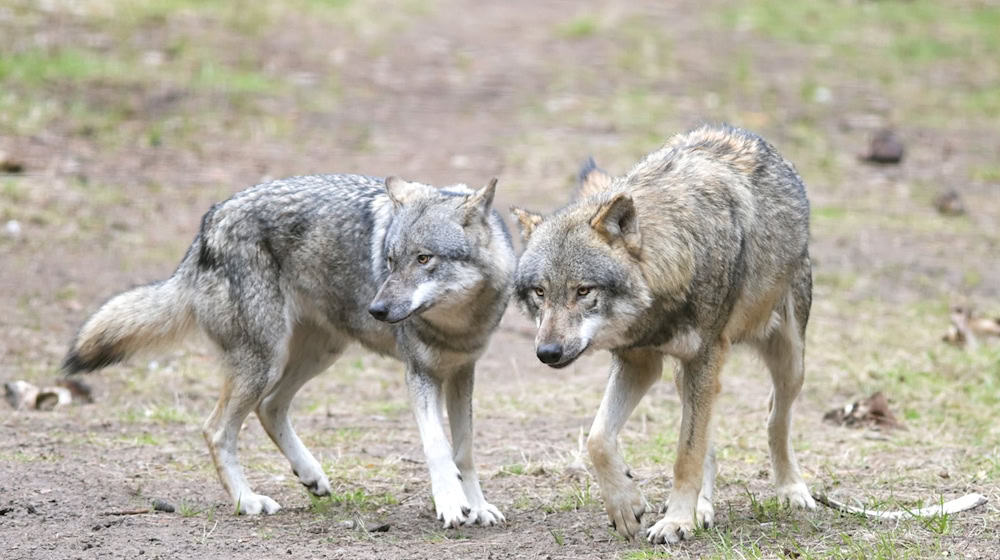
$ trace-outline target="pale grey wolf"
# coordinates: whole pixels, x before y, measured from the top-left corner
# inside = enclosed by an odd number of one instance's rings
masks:
[[[351,175],[317,175],[278,180],[252,187],[211,208],[203,217],[200,231],[171,278],[125,292],[109,300],[83,325],[64,362],[65,372],[91,371],[125,359],[139,351],[171,344],[197,325],[220,350],[226,373],[222,395],[202,430],[222,483],[241,514],[275,513],[280,507],[274,500],[251,489],[237,460],[237,437],[247,414],[254,410],[267,433],[289,461],[299,481],[318,497],[329,494],[332,488],[321,467],[293,430],[288,413],[291,400],[305,382],[327,368],[352,341],[405,362],[407,386],[429,470],[436,513],[445,526],[501,523],[505,517],[484,498],[473,462],[472,396],[474,368],[509,300],[516,261],[508,232],[492,206],[496,180],[475,192],[463,186],[441,189],[392,177],[385,179]],[[441,403],[447,407],[452,443],[446,437]]]
[[[591,162],[584,166],[578,199],[548,217],[514,208],[526,245],[515,276],[515,297],[537,324],[536,353],[542,362],[556,368],[568,365],[586,351],[611,350],[613,361],[608,386],[589,434],[588,448],[611,523],[629,538],[638,532],[646,505],[618,449],[617,434],[641,398],[661,376],[664,355],[679,359],[675,381],[683,406],[673,486],[664,517],[645,532],[651,543],[674,542],[690,537],[697,526],[711,526],[714,516],[712,497],[716,466],[708,432],[713,403],[720,388],[719,372],[733,343],[747,342],[760,352],[774,382],[769,404],[768,438],[778,497],[789,505],[812,508],[816,506],[799,472],[789,440],[790,410],[803,382],[804,335],[811,304],[811,266],[808,252],[809,208],[803,183],[794,168],[760,137],[738,128],[706,126],[675,137],[619,177],[611,177]]]

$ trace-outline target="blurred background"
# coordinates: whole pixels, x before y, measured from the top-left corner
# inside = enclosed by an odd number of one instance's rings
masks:
[[[480,184],[499,176],[498,203],[551,211],[568,201],[580,163],[588,156],[617,175],[676,133],[705,122],[726,122],[761,133],[798,167],[811,197],[815,293],[806,386],[798,408],[796,446],[811,485],[873,505],[910,506],[975,490],[993,498],[990,506],[931,526],[918,522],[887,528],[822,512],[812,523],[769,509],[764,414],[768,378],[755,360],[736,355],[719,406],[721,531],[705,536],[687,553],[742,557],[885,557],[933,555],[961,545],[960,557],[998,556],[1000,355],[989,318],[1000,315],[1000,3],[985,0],[621,1],[292,0],[280,2],[169,0],[0,0],[0,379],[49,383],[77,325],[105,299],[130,286],[166,277],[184,254],[208,205],[257,182],[289,175],[334,172],[397,175],[434,184]],[[397,365],[357,351],[300,397],[301,431],[347,496],[383,497],[361,502],[348,497],[326,510],[309,503],[291,480],[281,480],[283,506],[298,504],[317,527],[356,511],[386,520],[415,539],[412,554],[496,549],[559,557],[655,557],[668,551],[628,548],[607,534],[596,488],[561,475],[599,401],[608,357],[596,356],[558,373],[536,364],[524,320],[513,309],[480,368],[479,410],[485,488],[513,522],[507,530],[461,537],[406,528],[405,515],[427,510],[421,460]],[[72,472],[81,482],[108,475],[107,486],[73,489],[83,504],[99,495],[129,505],[147,494],[121,490],[138,467],[147,486],[187,498],[191,514],[167,529],[132,519],[130,531],[93,541],[88,518],[52,505],[53,516],[0,522],[0,537],[20,543],[23,528],[66,522],[73,546],[134,546],[138,534],[173,539],[192,554],[264,534],[280,552],[332,541],[354,558],[394,551],[393,531],[380,541],[345,530],[287,541],[282,529],[303,519],[231,520],[197,431],[218,390],[215,365],[205,347],[194,345],[155,363],[133,363],[90,378],[104,404],[7,417],[0,438],[0,470],[11,482],[11,502],[44,502],[38,493]],[[666,497],[679,415],[671,383],[662,383],[639,409],[622,442],[650,500]],[[851,430],[821,421],[825,411],[881,391],[905,430]],[[257,425],[249,427],[246,465],[265,487],[287,469]],[[217,508],[229,532],[196,543],[194,539]],[[399,479],[410,480],[420,499],[405,498]]]

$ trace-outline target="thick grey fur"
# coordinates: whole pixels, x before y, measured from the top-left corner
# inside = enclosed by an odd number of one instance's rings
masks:
[[[227,375],[222,395],[203,431],[221,480],[242,514],[272,513],[280,507],[274,501],[251,490],[236,460],[236,438],[246,415],[254,410],[304,486],[317,496],[330,493],[330,484],[320,465],[295,434],[288,417],[289,402],[304,383],[327,368],[353,340],[371,350],[406,363],[406,379],[427,458],[438,515],[446,527],[467,523],[494,524],[504,517],[483,498],[472,459],[472,393],[474,365],[496,327],[510,297],[514,258],[508,232],[491,206],[495,181],[476,193],[462,186],[441,190],[417,183],[355,175],[317,175],[288,178],[251,187],[212,207],[203,217],[200,231],[171,278],[121,294],[107,302],[84,324],[63,365],[66,372],[90,371],[127,358],[137,352],[173,343],[196,324],[220,350]],[[447,405],[454,447],[450,447],[443,428],[441,402]],[[385,312],[379,321],[373,317],[377,306]]]

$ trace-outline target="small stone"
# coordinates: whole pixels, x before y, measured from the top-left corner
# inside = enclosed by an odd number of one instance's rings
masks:
[[[963,200],[956,190],[949,189],[936,196],[933,202],[934,206],[942,215],[951,216],[957,216],[965,214],[966,211]]]
[[[0,173],[18,174],[23,172],[25,168],[24,163],[10,157],[7,153],[0,151]]]
[[[870,142],[869,149],[867,153],[862,156],[862,159],[870,162],[884,164],[894,164],[898,163],[903,159],[904,153],[904,146],[902,142],[894,131],[890,129],[882,129],[875,133]]]
[[[20,237],[22,233],[22,228],[20,223],[16,220],[10,220],[5,223],[4,230],[5,235],[11,238],[16,239]]]
[[[160,511],[170,513],[174,513],[175,509],[174,505],[164,500],[158,499],[153,499],[153,509],[156,511]]]

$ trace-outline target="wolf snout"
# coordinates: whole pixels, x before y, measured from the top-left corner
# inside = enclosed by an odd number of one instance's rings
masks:
[[[369,306],[368,311],[374,318],[380,321],[384,321],[387,320],[389,313],[389,306],[383,301],[375,301]]]
[[[541,344],[536,350],[536,355],[542,363],[549,364],[554,364],[559,362],[563,356],[563,348],[561,344],[553,343]]]

